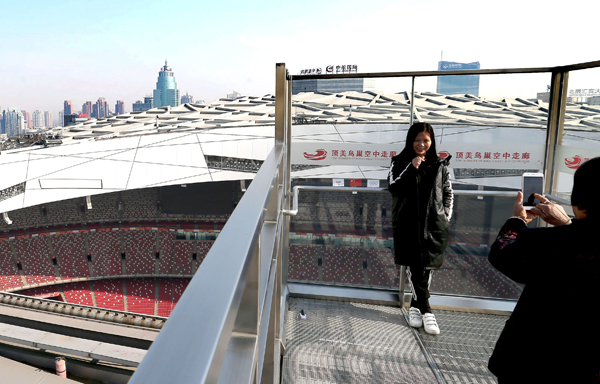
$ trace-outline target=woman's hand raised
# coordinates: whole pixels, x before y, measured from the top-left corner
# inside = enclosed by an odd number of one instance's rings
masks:
[[[412,161],[412,165],[416,168],[418,169],[420,165],[425,159],[425,157],[417,156]]]

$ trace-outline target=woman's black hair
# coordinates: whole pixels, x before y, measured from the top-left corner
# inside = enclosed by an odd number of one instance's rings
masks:
[[[401,154],[403,158],[412,159],[417,156],[416,155],[413,148],[413,144],[416,139],[417,135],[422,132],[425,132],[429,134],[431,140],[431,144],[429,149],[426,153],[425,157],[427,161],[432,161],[436,160],[438,156],[437,154],[435,137],[433,127],[428,123],[420,122],[414,124],[409,128],[406,139],[405,147],[402,151]]]
[[[573,186],[571,197],[571,204],[578,207],[579,209],[586,210],[586,215],[589,217],[600,218],[600,201],[598,197],[598,192],[600,188],[600,157],[595,157],[580,165],[574,175]]]

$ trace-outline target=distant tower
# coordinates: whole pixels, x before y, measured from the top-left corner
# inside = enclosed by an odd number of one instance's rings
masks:
[[[181,97],[181,104],[190,103],[194,103],[194,101],[193,96],[188,94],[186,90],[186,94]]]
[[[226,96],[227,99],[235,99],[241,97],[241,94],[234,90],[228,92]]]
[[[92,117],[99,119],[102,118],[108,117],[109,112],[108,103],[106,102],[104,97],[99,97],[98,101],[92,106]]]
[[[35,110],[32,114],[33,126],[34,129],[39,129],[45,127],[45,122],[43,112],[39,110]]]
[[[25,110],[23,110],[21,111],[25,120],[25,124],[27,129],[29,129],[33,128],[33,123],[31,113]]]
[[[180,94],[175,81],[174,74],[171,68],[167,66],[167,62],[165,59],[165,65],[160,70],[158,79],[156,84],[156,88],[153,93],[153,106],[154,108],[166,106],[172,106],[174,107],[180,105]]]
[[[43,112],[44,120],[44,124],[46,128],[51,128],[53,127],[52,114],[50,111],[45,111]]]
[[[152,109],[153,101],[153,97],[150,95],[146,95],[143,102],[139,100],[132,104],[132,111],[146,111],[150,109]]]
[[[91,101],[86,101],[82,106],[82,114],[84,114],[88,117],[91,117],[92,115],[93,110],[92,103]],[[65,115],[67,115],[66,112]]]
[[[450,95],[459,94],[469,94],[475,96],[479,96],[479,75],[459,75],[455,76],[438,76],[436,92],[440,94]],[[480,69],[480,62],[464,63],[441,61],[438,64],[438,71],[472,70]]]
[[[124,106],[124,101],[120,100],[117,100],[115,107],[115,115],[120,115],[125,113]]]
[[[69,100],[65,100],[64,103],[64,111],[63,109],[64,115],[66,115],[73,114],[74,112],[72,105],[72,102]]]
[[[23,134],[25,129],[25,120],[21,111],[16,108],[9,108],[3,111],[3,133],[7,134],[9,138],[10,137],[17,136]]]

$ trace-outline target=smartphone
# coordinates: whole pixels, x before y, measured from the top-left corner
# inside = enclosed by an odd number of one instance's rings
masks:
[[[536,203],[534,193],[543,194],[544,178],[543,173],[524,173],[522,176],[522,182],[523,204],[526,210],[534,208]]]

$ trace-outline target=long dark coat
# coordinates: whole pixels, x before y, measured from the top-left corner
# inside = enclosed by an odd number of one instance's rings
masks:
[[[388,188],[393,197],[392,216],[392,223],[395,253],[395,263],[399,265],[419,266],[425,269],[437,269],[441,267],[448,242],[449,234],[449,222],[452,213],[453,199],[453,193],[448,168],[450,158],[438,159],[428,167],[427,171],[434,174],[433,184],[427,206],[419,206],[419,186],[417,181],[420,170],[415,168],[412,164],[412,160],[400,154],[392,158],[388,181]],[[420,222],[423,216],[424,223]]]
[[[600,289],[600,249],[597,238],[600,231],[600,223],[598,219],[587,218],[573,221],[571,225],[528,229],[523,221],[517,218],[511,218],[505,223],[490,251],[489,260],[494,267],[511,279],[525,286],[513,312],[501,333],[489,362],[489,369],[504,383],[600,383],[600,333],[598,329]]]

